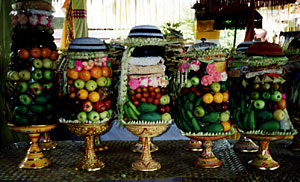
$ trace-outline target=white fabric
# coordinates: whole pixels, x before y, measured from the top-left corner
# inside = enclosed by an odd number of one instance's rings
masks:
[[[162,61],[162,57],[158,56],[156,57],[130,57],[129,63],[129,67],[131,65],[143,66],[152,65],[157,65],[160,61],[161,59]]]

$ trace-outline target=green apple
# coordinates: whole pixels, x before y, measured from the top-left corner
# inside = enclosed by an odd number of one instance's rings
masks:
[[[41,59],[37,59],[37,58],[33,60],[33,64],[34,68],[39,69],[43,67],[43,61]]]
[[[96,80],[97,85],[101,87],[105,87],[106,86],[108,81],[106,77],[102,76]]]
[[[255,100],[257,100],[259,97],[259,92],[255,91],[251,92],[251,98]]]
[[[32,82],[34,83],[30,84],[29,88],[32,94],[33,93],[34,95],[38,95],[42,93],[42,90],[43,88],[41,84],[37,82]]]
[[[106,87],[108,87],[112,85],[112,79],[110,77],[106,77],[107,81]]]
[[[192,86],[193,85],[191,80],[189,78],[185,84],[186,89],[187,88],[191,88]]]
[[[89,91],[93,91],[97,88],[97,84],[94,80],[90,80],[86,82],[85,85],[86,89]]]
[[[53,64],[52,60],[48,58],[44,58],[46,59],[43,59],[43,67],[49,69],[54,65],[51,64]]]
[[[80,79],[76,79],[78,80],[75,80],[74,85],[77,89],[80,89],[84,88],[85,84],[86,83],[82,80]]]
[[[19,96],[19,100],[22,104],[26,105],[29,105],[32,101],[32,96],[29,94],[22,94]]]
[[[221,86],[218,82],[214,82],[210,85],[210,89],[214,92],[216,93],[220,91],[221,87]]]
[[[43,78],[43,74],[42,70],[38,69],[35,69],[32,73],[32,75],[31,75],[34,80],[41,80]]]
[[[275,90],[271,96],[271,100],[277,102],[278,102],[282,99],[282,95],[281,92],[280,92],[276,90]]]
[[[109,114],[109,117],[112,117],[113,115],[113,110],[111,109],[108,110]]]
[[[87,117],[88,117],[89,120],[93,122],[98,121],[99,121],[100,117],[98,113],[96,111],[92,111],[90,112],[89,112]]]
[[[262,98],[265,100],[270,100],[271,96],[272,95],[268,92],[266,91],[262,93]]]
[[[108,118],[110,117],[108,116],[110,116],[108,111],[104,111],[100,113],[99,114],[99,118],[100,116],[101,120]]]
[[[27,113],[28,111],[28,107],[26,106],[17,106],[14,108],[14,112],[15,110],[16,114],[20,114],[23,115]]]
[[[257,109],[263,109],[265,106],[265,101],[261,100],[258,100],[254,101],[254,107]]]
[[[16,71],[9,71],[7,74],[7,76],[8,80],[15,81],[16,81],[20,80],[19,73]]]
[[[195,76],[190,79],[192,83],[192,85],[196,86],[200,83],[200,79],[197,77]]]
[[[197,106],[194,110],[194,114],[197,118],[202,117],[205,115],[205,111],[203,107],[201,106]]]
[[[20,79],[25,80],[30,80],[31,76],[30,72],[27,70],[23,70],[19,72],[19,75]]]
[[[86,121],[87,119],[87,113],[83,111],[79,112],[77,115],[77,119],[82,122]]]
[[[160,102],[161,105],[166,105],[170,103],[170,99],[169,95],[163,95],[162,97],[161,95]]]
[[[53,84],[52,82],[48,82],[50,83],[46,83],[42,84],[42,88],[46,91],[48,91],[52,88]]]
[[[161,120],[168,121],[170,121],[172,118],[170,114],[166,112],[167,113],[165,113],[161,115]]]
[[[54,75],[52,71],[50,70],[45,70],[44,73],[44,78],[47,80],[51,80],[52,79]]]
[[[16,89],[18,92],[22,92],[23,93],[27,91],[28,87],[28,86],[27,82],[23,82],[25,81],[17,83],[16,88]]]
[[[283,110],[279,109],[278,109],[274,111],[273,114],[273,118],[278,121],[280,121],[284,119],[285,117],[285,112]]]
[[[230,113],[229,113],[225,111],[226,112],[222,112],[220,115],[220,120],[221,122],[225,122],[229,120],[230,118]]]

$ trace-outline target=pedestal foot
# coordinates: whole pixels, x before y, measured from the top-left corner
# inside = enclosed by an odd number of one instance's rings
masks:
[[[252,160],[248,162],[250,165],[258,169],[265,170],[274,170],[280,167],[280,164],[274,160],[272,158],[269,151],[269,145],[270,141],[269,141],[261,140],[263,141],[259,141],[260,147],[255,159]]]
[[[240,139],[238,141],[234,146],[234,149],[240,152],[257,152],[259,148],[259,146],[255,144],[252,140],[243,135],[241,135]]]
[[[27,152],[26,156],[25,157],[18,166],[20,167],[18,168],[34,169],[38,169],[43,168],[49,165],[50,163],[44,156],[42,152],[42,151],[37,143],[38,140],[40,135],[41,134],[37,133],[35,134],[28,134],[29,137],[31,141],[31,145]]]
[[[201,146],[202,146],[202,142],[200,140],[196,140],[192,139],[191,140],[190,139],[188,143],[184,148],[185,150],[190,151],[201,151],[203,150]]]
[[[204,148],[200,157],[198,157],[197,161],[194,162],[195,165],[199,167],[206,168],[216,168],[221,166],[223,162],[214,156],[212,149],[213,147],[212,141],[208,140],[205,141],[203,141],[203,146]]]
[[[107,145],[101,143],[100,136],[96,136],[95,139],[95,148],[94,146],[95,150],[96,151],[104,151],[109,149]]]

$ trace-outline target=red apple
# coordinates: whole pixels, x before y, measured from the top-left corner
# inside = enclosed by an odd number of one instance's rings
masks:
[[[198,98],[199,97],[201,96],[201,92],[197,90],[196,90],[195,94]]]
[[[159,105],[157,111],[162,114],[166,112],[166,107],[163,105]]]
[[[153,90],[151,93],[150,91],[150,96],[153,98],[155,98],[156,94]]]
[[[131,102],[132,100],[133,102],[136,98],[136,96],[132,95],[130,97]]]
[[[192,92],[195,93],[197,89],[196,88],[194,85],[191,89]]]
[[[91,101],[86,101],[84,102],[83,102],[82,106],[82,110],[86,112],[90,112],[93,108],[93,105]]]
[[[102,101],[97,101],[99,102],[96,102],[94,106],[94,110],[96,110],[98,112],[102,112],[106,110],[105,105],[106,104]]]
[[[107,99],[105,100],[104,101],[106,111],[107,110],[109,109],[111,104],[111,100]]]
[[[149,86],[148,89],[149,93],[150,92],[154,91],[154,87],[153,86]]]
[[[165,105],[165,112],[168,112],[169,114],[170,110],[170,106],[169,105]]]
[[[162,95],[161,93],[156,93],[156,96],[154,96],[158,99],[159,99],[163,96]]]

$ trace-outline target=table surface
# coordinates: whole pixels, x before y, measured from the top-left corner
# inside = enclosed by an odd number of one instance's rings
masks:
[[[219,168],[213,169],[206,169],[194,167],[192,163],[200,153],[198,152],[189,152],[184,150],[183,147],[188,142],[185,140],[161,141],[154,141],[160,149],[152,154],[153,158],[161,163],[162,168],[155,172],[142,172],[134,171],[130,168],[130,164],[139,159],[140,154],[131,152],[128,148],[136,142],[130,141],[107,141],[103,142],[109,147],[109,150],[97,153],[98,158],[106,163],[106,167],[99,171],[93,172],[75,171],[74,166],[81,158],[83,154],[83,141],[57,141],[58,147],[51,151],[45,151],[44,154],[53,163],[45,168],[37,170],[20,169],[16,166],[23,158],[29,145],[27,142],[21,142],[17,143],[0,150],[0,181],[109,181],[113,180],[126,181],[130,181],[134,180],[139,181],[170,181],[174,182],[181,181],[300,181],[300,173],[298,172],[300,161],[300,152],[296,152],[285,149],[285,145],[291,142],[290,140],[283,140],[271,142],[270,147],[270,151],[274,159],[280,163],[281,167],[274,171],[262,171],[251,167],[246,163],[251,159],[255,157],[255,153],[243,153],[235,152],[232,147],[236,141],[224,139],[214,142],[214,151],[217,157],[223,161],[223,165]]]

